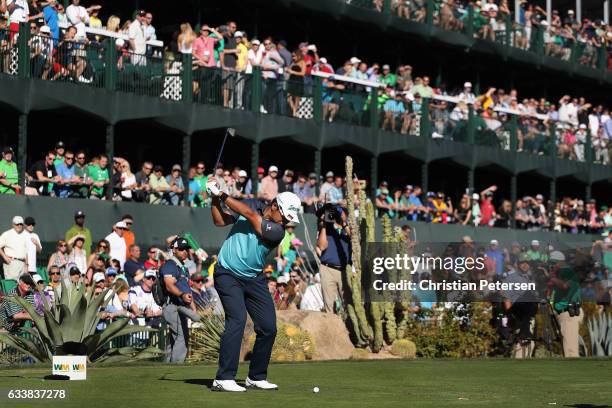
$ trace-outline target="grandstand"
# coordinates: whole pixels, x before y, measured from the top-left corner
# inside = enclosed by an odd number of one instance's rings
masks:
[[[569,123],[553,113],[564,94],[586,98],[591,107],[608,111],[610,86],[608,9],[593,8],[586,0],[576,12],[579,21],[574,42],[566,38],[558,48],[550,45],[556,18],[549,6],[536,2],[516,13],[512,4],[483,26],[480,15],[484,8],[470,2],[414,1],[403,10],[396,1],[331,1],[227,2],[221,7],[191,1],[179,10],[166,4],[139,4],[154,14],[157,37],[142,56],[134,53],[126,36],[100,27],[86,27],[88,40],[73,48],[62,47],[61,39],[47,56],[43,44],[54,41],[23,23],[13,37],[8,27],[2,29],[0,97],[4,120],[0,124],[0,144],[14,147],[22,186],[25,191],[29,168],[60,140],[73,150],[84,149],[89,157],[102,153],[127,159],[136,171],[146,159],[169,169],[175,162],[182,165],[184,185],[188,184],[188,168],[200,159],[211,166],[225,128],[234,126],[238,133],[224,157],[225,168],[237,166],[247,170],[255,186],[258,167],[276,166],[304,173],[342,172],[344,155],[351,154],[355,159],[357,176],[368,181],[373,195],[382,180],[393,186],[418,183],[425,193],[442,191],[456,203],[464,193],[478,192],[495,183],[498,195],[516,203],[519,197],[543,194],[551,205],[567,196],[608,204],[612,170],[594,141],[607,136],[593,135],[590,126],[580,134],[578,122]],[[218,25],[234,19],[249,39],[271,37],[276,41],[283,39],[291,51],[307,39],[333,67],[332,74],[323,68],[304,79],[292,76],[272,83],[261,66],[249,72],[239,73],[228,82],[221,66],[190,70],[195,57],[180,51],[176,39],[181,21],[188,21],[196,28],[203,24]],[[353,57],[367,62],[368,70],[391,63],[393,72],[410,63],[415,82],[428,77],[432,91],[415,104],[415,92],[381,87],[379,81],[340,74],[337,68]],[[112,13],[125,19],[133,17],[131,5],[105,5],[99,15],[104,23]],[[396,98],[412,108],[391,125],[385,116],[394,116],[385,103]],[[460,98],[464,82],[471,82],[473,95],[492,96],[493,104],[484,99]],[[287,102],[287,95],[298,86],[303,93],[295,110]],[[560,4],[561,28],[574,4]],[[578,151],[566,143],[567,132],[578,134]],[[597,34],[586,42],[581,39],[590,24]],[[518,93],[503,103],[499,91]],[[77,62],[70,68],[61,62],[74,57]],[[62,35],[69,23],[59,24]],[[107,199],[112,197],[113,189],[106,189]],[[28,197],[29,204],[43,198]],[[337,115],[329,114],[337,104]]]

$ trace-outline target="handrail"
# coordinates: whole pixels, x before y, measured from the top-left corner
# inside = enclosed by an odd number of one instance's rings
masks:
[[[102,28],[92,27],[86,26],[85,30],[87,34],[106,36],[107,37],[119,38],[123,39],[127,41],[129,40],[129,36],[123,33],[118,33],[107,30]],[[150,40],[145,43],[155,47],[163,47],[164,45],[163,41],[157,40]],[[58,26],[63,29],[67,29],[71,25],[64,21],[63,21],[58,24]]]

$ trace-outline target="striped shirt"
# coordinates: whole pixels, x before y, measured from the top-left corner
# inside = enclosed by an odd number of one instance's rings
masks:
[[[35,305],[34,294],[30,292],[24,296],[20,296],[17,286],[8,292],[8,294],[0,302],[0,326],[10,332],[16,332],[21,326],[21,321],[14,321],[12,316],[25,310],[19,305],[9,300],[9,296],[21,297],[23,298],[33,305]]]

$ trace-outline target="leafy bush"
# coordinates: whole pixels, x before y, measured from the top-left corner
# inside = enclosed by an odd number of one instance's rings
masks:
[[[394,341],[391,347],[390,352],[391,354],[405,358],[416,358],[416,347],[415,343],[410,340],[406,339],[399,339]]]
[[[496,330],[490,325],[491,315],[490,304],[474,302],[466,305],[458,304],[449,309],[437,310],[420,317],[410,317],[405,332],[405,338],[412,340],[416,346],[416,355],[420,357],[436,358],[445,357],[480,357],[487,356],[492,350],[497,338]]]

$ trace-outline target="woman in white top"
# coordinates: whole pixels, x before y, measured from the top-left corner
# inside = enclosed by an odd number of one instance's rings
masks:
[[[131,171],[130,164],[126,160],[122,160],[120,164],[121,170],[121,197],[123,201],[132,201],[132,191],[137,185],[135,175]]]
[[[77,235],[68,241],[69,257],[68,255],[69,262],[73,262],[78,267],[81,274],[85,273],[87,269],[87,259],[86,252],[84,248],[85,238],[81,235]]]
[[[192,53],[193,44],[197,37],[190,24],[188,23],[182,23],[180,26],[180,33],[177,39],[178,46],[179,52],[186,54]]]
[[[245,73],[250,74],[252,73],[253,67],[261,65],[263,57],[263,50],[260,46],[260,41],[254,38],[251,42],[251,47],[247,54],[247,64],[246,68]]]

